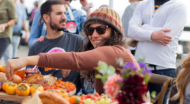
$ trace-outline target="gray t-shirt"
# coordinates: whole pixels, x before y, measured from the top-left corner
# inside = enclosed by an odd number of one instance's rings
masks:
[[[29,51],[28,56],[37,55],[40,53],[46,53],[61,52],[65,51],[68,52],[75,51],[73,52],[82,51],[79,49],[82,49],[82,40],[83,40],[82,36],[74,34],[66,33],[63,34],[63,35],[58,38],[54,39],[49,39],[45,38],[43,42],[37,42],[32,46],[30,47]],[[64,79],[62,80],[65,81],[69,81],[74,83],[77,87],[77,89],[79,89],[83,86],[79,86],[80,84],[80,73],[76,71],[72,70],[71,70],[69,75],[65,78],[63,78],[61,70],[53,70],[45,71],[49,68],[44,69],[46,68],[39,67],[40,72],[44,75],[52,74],[55,77]],[[27,68],[32,68],[35,66],[27,66]]]
[[[138,3],[139,2],[136,2],[132,3],[126,8],[122,17],[122,26],[124,30],[124,34],[127,38],[128,35],[128,32],[129,22],[132,16],[133,16],[133,12],[134,12],[136,7]]]

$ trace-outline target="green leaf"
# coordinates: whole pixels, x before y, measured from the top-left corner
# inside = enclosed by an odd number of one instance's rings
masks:
[[[124,84],[122,82],[117,82],[117,83],[121,88]]]
[[[99,74],[98,73],[95,77],[95,78],[99,78],[99,79],[103,77]]]
[[[104,75],[106,74],[108,67],[108,66],[105,62],[101,61],[100,60],[98,64],[99,68],[99,72]]]
[[[150,79],[150,78],[148,74],[146,74],[144,75],[145,83],[145,84],[149,84],[148,83]]]
[[[139,59],[138,58],[138,62],[145,62],[145,57],[143,57]]]
[[[111,75],[115,73],[115,68],[112,66],[108,66],[107,74],[110,75]]]
[[[151,96],[153,98],[157,97],[156,96],[156,91],[152,91]]]
[[[98,67],[93,68],[99,71],[101,69]]]
[[[103,83],[105,84],[107,80],[108,76],[109,75],[103,75],[105,76],[101,76],[103,77],[101,78]]]
[[[120,57],[117,61],[117,63],[121,66],[125,65],[124,64],[122,57],[121,59]]]

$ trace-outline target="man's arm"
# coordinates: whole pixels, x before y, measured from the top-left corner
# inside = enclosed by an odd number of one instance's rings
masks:
[[[25,37],[25,42],[28,42],[29,37],[29,33],[27,23],[25,19],[23,22],[23,28],[25,31],[26,32]]]
[[[171,12],[169,16],[167,18],[164,25],[162,26],[164,27],[153,27],[147,24],[142,25],[141,29],[145,30],[146,31],[153,31],[150,37],[150,39],[165,46],[171,42],[173,36],[177,34],[180,30],[182,30],[187,20],[187,16],[185,6],[181,4],[179,4],[179,6],[178,4],[176,8],[175,6],[174,8]],[[144,41],[144,40],[138,37],[139,35],[139,34],[135,34],[136,36],[133,36],[133,39],[140,41]],[[140,34],[140,35],[144,35],[142,34]]]
[[[85,21],[87,16],[91,14],[91,8],[90,8],[86,10],[85,10],[87,15],[83,15],[85,14],[81,12],[82,14],[80,16],[80,28],[77,30],[80,30],[78,31],[83,30],[83,25]],[[89,5],[88,0],[80,0],[80,2],[83,7],[87,5]]]
[[[145,30],[141,28],[142,23],[143,24],[141,12],[142,8],[144,8],[143,5],[143,4],[141,1],[137,6],[131,19],[129,23],[128,34],[129,37],[138,41],[151,41],[151,34],[154,32],[150,30]]]
[[[175,7],[174,8],[170,13],[165,21],[165,25],[164,23],[163,27],[153,27],[147,24],[144,24],[141,28],[145,30],[158,31],[164,29],[169,29],[172,31],[168,32],[167,31],[167,35],[174,36],[182,29],[183,29],[184,26],[187,21],[187,12],[186,7],[182,4],[180,4]]]
[[[26,33],[25,34],[25,42],[28,42],[29,37],[29,33],[27,21],[26,22],[27,18],[27,13],[25,9],[24,5],[22,5],[23,7],[23,14],[24,12],[22,20],[23,22],[23,31],[24,29]]]
[[[80,0],[80,2],[82,5],[83,6],[89,5],[88,1],[86,0]],[[91,9],[90,8],[86,10],[87,16],[91,14]]]
[[[33,21],[31,30],[31,34],[29,38],[29,41],[28,42],[31,47],[41,35],[45,36],[45,34],[43,34],[43,31],[46,31],[44,30],[43,29],[43,24],[42,22],[39,26],[39,22],[41,15],[40,14],[40,10],[37,10],[35,14],[34,20]]]

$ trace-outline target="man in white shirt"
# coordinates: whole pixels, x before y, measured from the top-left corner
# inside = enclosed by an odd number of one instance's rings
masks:
[[[152,70],[153,73],[169,76],[173,77],[174,73],[175,73],[176,63],[176,57],[178,42],[179,37],[180,37],[187,19],[187,15],[185,5],[184,5],[179,1],[181,0],[147,0],[139,3],[136,8],[132,18],[131,19],[129,23],[128,36],[133,39],[138,41],[138,46],[137,44],[136,53],[137,53],[135,56],[137,60],[142,57],[145,57],[145,63],[149,64],[148,69]],[[155,90],[158,94],[160,91],[162,86],[153,84],[149,84],[149,88],[150,92]],[[166,104],[168,91],[165,96],[165,98],[163,104]]]
[[[143,0],[129,0],[129,1],[131,4],[127,6],[123,14],[122,19],[122,26],[124,30],[124,34],[127,38],[128,36],[128,32],[129,22],[131,18],[132,17],[136,7],[139,2]],[[128,47],[128,49],[130,49],[132,54],[134,55],[135,53],[135,48],[137,47]]]

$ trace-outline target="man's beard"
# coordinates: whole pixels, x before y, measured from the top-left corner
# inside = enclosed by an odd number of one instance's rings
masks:
[[[52,30],[62,31],[65,30],[65,27],[60,28],[62,27],[58,27],[60,26],[52,22],[52,19],[50,19],[50,26]],[[66,22],[66,20],[64,19],[59,22],[59,23]]]

